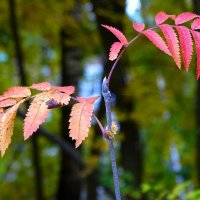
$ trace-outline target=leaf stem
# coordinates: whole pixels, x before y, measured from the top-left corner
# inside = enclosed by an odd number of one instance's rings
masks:
[[[108,137],[104,128],[100,121],[97,117],[97,116],[93,114],[93,116],[99,126],[100,129],[104,138],[108,138]]]

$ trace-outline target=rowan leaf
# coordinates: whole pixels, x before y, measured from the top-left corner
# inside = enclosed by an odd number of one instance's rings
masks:
[[[158,13],[157,14],[155,17],[156,26],[157,25],[159,25],[166,21],[168,18],[172,18],[172,19],[176,16],[172,15],[169,15],[162,11]]]
[[[142,34],[144,34],[155,46],[168,55],[172,56],[171,55],[171,54],[165,42],[158,33],[153,30],[149,29],[142,32]]]
[[[13,106],[9,108],[3,113],[1,111],[0,116],[0,146],[1,156],[2,158],[6,150],[11,142],[11,138],[13,134],[14,122],[17,112],[18,109],[21,103],[22,103],[26,100],[24,99],[22,100]]]
[[[45,92],[43,92],[35,96],[30,106],[29,107],[28,111],[24,120],[24,138],[25,140],[29,138],[34,132],[36,132],[40,125],[45,121],[50,110],[49,110],[47,105],[46,103],[50,98],[51,100],[51,92],[49,91]]]
[[[47,91],[51,89],[51,84],[48,82],[44,82],[40,83],[36,83],[32,84],[33,85],[29,88],[34,89],[41,91]]]
[[[69,127],[70,131],[70,137],[74,140],[76,140],[76,145],[75,143],[76,149],[88,135],[89,128],[91,125],[91,119],[94,107],[93,102],[99,97],[85,98],[81,97],[77,97],[77,101],[78,99],[79,103],[74,104],[72,108],[69,121],[70,123]]]
[[[58,103],[56,104],[66,105],[68,104],[71,97],[70,95],[74,92],[75,88],[72,86],[67,86],[59,87],[55,86],[57,87],[52,87],[50,95],[50,98],[54,100],[56,102]]]
[[[170,25],[165,24],[163,25],[159,25],[159,27],[161,30],[165,38],[170,51],[173,58],[175,62],[179,69],[181,68],[180,49],[179,51],[179,42],[177,38],[177,36],[174,30]]]
[[[20,87],[14,86],[16,87],[12,87],[8,89],[8,90],[4,92],[2,96],[0,96],[0,101],[1,101],[7,98],[20,98],[29,97],[31,96],[31,92],[29,88],[27,87]]]
[[[9,99],[5,99],[1,101],[0,102],[0,106],[1,108],[6,107],[12,106],[13,105],[17,103],[18,102],[14,99],[8,98]]]
[[[183,59],[185,70],[187,71],[189,70],[189,66],[192,58],[192,54],[193,50],[192,45],[193,45],[191,36],[190,31],[189,29],[183,26],[177,26],[175,27],[178,33],[179,37],[181,51]]]
[[[133,28],[138,32],[142,32],[144,30],[145,26],[145,24],[144,23],[140,24],[139,24],[135,22],[133,22]]]
[[[100,25],[107,29],[115,35],[123,45],[129,44],[128,43],[128,42],[125,36],[122,32],[115,28],[107,25],[102,25],[104,24]]]
[[[195,19],[192,23],[191,26],[192,31],[193,30],[197,30],[200,29],[200,18]]]
[[[117,58],[120,51],[123,46],[123,43],[119,42],[114,42],[111,47],[110,49],[109,60],[113,61],[114,60]]]
[[[74,93],[75,89],[74,86],[65,86],[57,87],[59,86],[54,86],[53,85],[52,90],[54,89],[60,91],[58,92],[62,92],[70,94]]]
[[[59,103],[63,105],[67,105],[68,104],[71,97],[70,94],[72,93],[61,93],[53,92],[50,97]]]
[[[200,33],[195,31],[191,31],[194,41],[196,48],[196,53],[197,65],[196,74],[196,78],[199,79],[200,75]]]
[[[176,25],[179,25],[189,21],[195,18],[199,17],[199,16],[193,13],[189,12],[184,12],[180,14],[176,17],[175,22]]]

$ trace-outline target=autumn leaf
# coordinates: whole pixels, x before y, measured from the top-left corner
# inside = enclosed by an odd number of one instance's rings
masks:
[[[31,96],[31,92],[29,88],[27,87],[18,87],[14,86],[16,87],[12,87],[8,89],[8,90],[3,93],[4,94],[0,96],[0,101],[1,101],[8,98],[22,98],[29,97]]]
[[[107,25],[100,25],[102,26],[111,32],[117,37],[120,42],[114,42],[112,45],[110,49],[109,60],[113,61],[114,60],[117,58],[119,53],[123,46],[124,46],[128,44],[128,42],[125,36],[122,32],[115,28]]]
[[[29,87],[32,89],[34,89],[42,91],[47,91],[51,89],[51,84],[48,82],[44,82],[40,83],[36,83],[32,84],[33,85]]]
[[[74,92],[74,87],[72,86],[64,86],[62,87],[53,87],[48,91],[40,93],[36,95],[35,96],[29,108],[24,121],[24,138],[25,140],[29,138],[34,132],[36,132],[40,125],[46,120],[47,116],[50,111],[51,105],[49,108],[49,103],[52,99],[59,104],[66,105],[68,104],[70,99],[70,95]]]
[[[140,24],[139,24],[135,22],[132,23],[134,24],[132,24],[134,29],[138,32],[142,32],[144,30],[145,26],[145,24],[144,23]]]
[[[176,26],[176,29],[178,32],[180,43],[181,51],[182,55],[185,68],[186,71],[190,70],[189,69],[190,61],[191,63],[193,49],[192,46],[192,40],[191,36],[190,31],[189,29],[183,26]]]
[[[142,32],[154,45],[162,51],[166,53],[166,54],[171,56],[171,54],[165,42],[158,33],[153,30],[149,29],[147,30],[146,30]]]
[[[196,48],[196,53],[197,65],[196,74],[196,78],[199,79],[200,75],[200,33],[196,31],[191,31],[193,38],[195,42]]]
[[[117,58],[120,51],[123,46],[124,45],[120,42],[114,42],[111,47],[109,56],[109,60],[113,61],[114,60]]]
[[[0,108],[7,107],[11,106],[17,103],[18,102],[14,99],[8,98],[9,99],[5,99],[1,101],[0,102]]]
[[[43,92],[39,94],[37,94],[30,105],[24,121],[24,138],[25,140],[29,138],[34,132],[36,132],[40,125],[46,120],[47,116],[50,111],[46,103],[51,97],[51,92],[49,91],[47,92]]]
[[[94,107],[94,102],[98,97],[85,98],[81,97],[77,97],[77,101],[78,99],[79,103],[74,104],[71,111],[70,118],[69,122],[70,122],[69,128],[70,130],[70,137],[75,140],[76,140],[76,145],[75,143],[76,149],[88,135],[89,128],[91,125],[91,120],[92,114]]]
[[[200,17],[200,16],[190,12],[184,12],[180,14],[176,17],[175,22],[176,25],[179,25],[189,21],[195,18]]]
[[[159,27],[161,30],[167,42],[168,47],[174,60],[176,64],[179,69],[181,68],[181,62],[180,55],[179,42],[177,38],[177,36],[174,30],[170,25],[164,24],[163,25],[159,25]]]
[[[192,23],[191,26],[192,31],[193,30],[197,30],[200,29],[200,18],[195,19]]]
[[[128,44],[128,42],[125,36],[122,32],[115,28],[107,25],[102,25],[104,24],[100,25],[107,29],[111,32],[118,38],[121,43],[125,45],[126,44]]]
[[[157,25],[159,25],[166,21],[170,16],[171,15],[166,14],[166,13],[162,11],[158,13],[157,13],[155,17],[156,26]]]
[[[6,150],[11,142],[11,137],[13,134],[14,121],[17,113],[17,109],[19,108],[20,104],[24,102],[26,100],[24,99],[22,100],[13,106],[7,109],[4,113],[2,111],[0,114],[0,148],[2,158],[3,156],[4,155]]]

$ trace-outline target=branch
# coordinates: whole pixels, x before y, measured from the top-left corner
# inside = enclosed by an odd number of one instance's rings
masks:
[[[41,126],[40,127],[37,132],[38,132],[38,134],[43,136],[48,140],[57,145],[67,154],[78,164],[81,169],[83,169],[85,166],[85,164],[82,159],[80,155],[70,144],[49,132]],[[17,114],[22,118],[26,117],[25,116],[25,113],[20,109],[19,109]]]
[[[107,136],[106,139],[107,142],[109,146],[110,156],[112,167],[113,176],[115,192],[116,200],[121,200],[120,188],[118,175],[116,163],[115,154],[113,143],[113,140]],[[111,107],[111,93],[109,90],[108,82],[107,81],[106,76],[103,80],[102,87],[102,94],[104,98],[106,110],[107,127],[107,131],[111,131],[112,129],[112,124]]]

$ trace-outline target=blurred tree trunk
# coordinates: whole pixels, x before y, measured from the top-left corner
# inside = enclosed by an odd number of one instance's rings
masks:
[[[77,32],[76,27],[72,22],[61,28],[60,34],[61,56],[61,85],[72,85],[78,88],[78,82],[82,74],[81,59],[81,52],[80,45],[76,41],[75,37]],[[57,194],[57,200],[63,200],[67,199],[72,200],[80,200],[81,185],[80,168],[74,160],[62,150],[61,151],[60,170],[58,187]],[[65,107],[61,109],[61,137],[66,140],[74,147],[74,142],[69,136],[68,124],[69,125],[68,119],[70,112],[70,107]],[[73,19],[76,24],[80,24],[81,19],[80,17],[81,9],[80,11],[81,5],[80,7],[78,0],[70,14],[74,18]],[[68,15],[70,13],[65,13]]]
[[[196,100],[196,129],[197,127],[196,134],[196,166],[197,172],[196,170],[197,174],[197,185],[200,186],[200,81],[197,81]],[[194,10],[194,11],[196,14],[200,14],[200,1],[198,0],[193,0]]]
[[[127,119],[120,122],[120,127],[121,131],[124,135],[124,140],[122,141],[121,152],[121,162],[123,169],[132,172],[134,176],[134,187],[138,188],[141,182],[142,178],[142,171],[143,167],[142,162],[142,151],[140,143],[139,129],[137,123],[133,120],[128,118],[130,112],[134,111],[134,103],[131,97],[123,95],[126,85],[127,71],[129,64],[127,58],[122,57],[121,61],[118,66],[111,79],[111,85],[110,83],[111,92],[114,92],[116,95],[116,106],[118,111],[126,113]],[[101,38],[102,38],[102,44],[105,50],[105,54],[106,56],[104,64],[105,68],[105,74],[107,74],[113,64],[108,60],[109,50],[112,42],[116,41],[115,36],[110,33],[102,28],[99,24],[105,24],[116,27],[121,30],[123,30],[123,18],[125,14],[125,1],[115,0],[108,1],[106,0],[92,0],[94,7],[94,11],[96,15],[97,22]],[[103,107],[99,110],[104,110],[104,105]]]
[[[8,2],[9,6],[10,16],[10,24],[13,37],[14,46],[15,46],[16,65],[20,81],[20,85],[27,85],[26,75],[25,71],[24,62],[19,33],[17,21],[16,8],[16,4],[15,0],[9,0]],[[32,147],[32,160],[34,172],[34,176],[36,191],[36,199],[39,200],[43,200],[44,198],[42,183],[43,178],[42,177],[42,172],[40,159],[39,154],[39,147],[37,138],[37,134],[34,134],[31,139]]]

